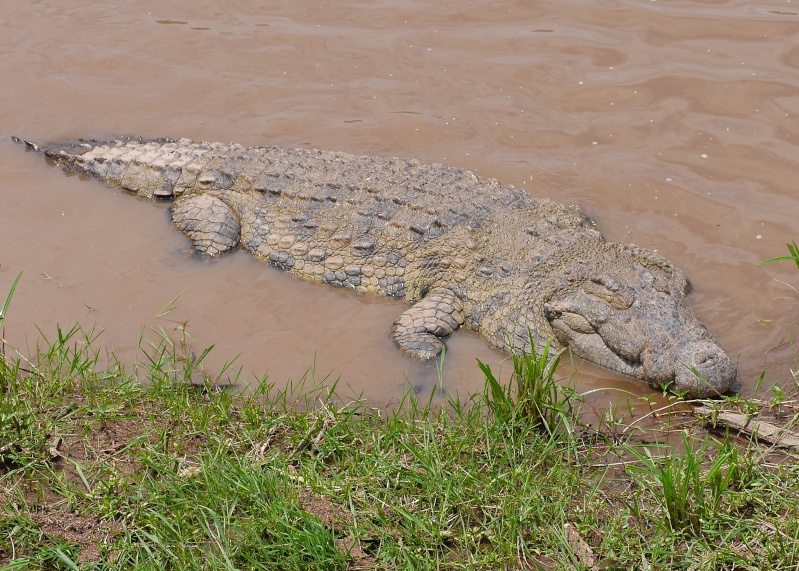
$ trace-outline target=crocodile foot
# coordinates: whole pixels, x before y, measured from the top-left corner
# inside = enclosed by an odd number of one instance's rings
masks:
[[[394,324],[393,331],[394,340],[405,354],[421,360],[427,360],[435,357],[440,354],[444,347],[444,339],[457,330],[464,321],[461,303],[450,290],[434,290],[403,313]]]
[[[205,255],[214,256],[224,253],[236,247],[239,242],[241,231],[240,222],[231,208],[221,200],[208,194],[201,194],[187,197],[176,202],[172,209],[173,222],[177,228],[191,239],[197,251]]]

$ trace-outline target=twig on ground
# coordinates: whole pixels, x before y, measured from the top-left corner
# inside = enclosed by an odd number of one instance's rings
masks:
[[[748,415],[726,411],[718,411],[708,407],[699,407],[694,410],[696,416],[707,417],[707,421],[714,426],[720,425],[727,426],[745,434],[750,435],[779,447],[797,450],[799,446],[799,435],[788,430],[767,422],[758,420]]]
[[[56,436],[51,440],[50,445],[48,449],[51,459],[51,460],[55,460],[59,458],[64,458],[63,454],[60,453],[58,449],[63,441],[60,436]]]
[[[564,526],[564,532],[566,540],[569,546],[573,551],[578,560],[592,571],[598,571],[599,567],[597,563],[592,549],[582,537],[574,526],[567,522]]]

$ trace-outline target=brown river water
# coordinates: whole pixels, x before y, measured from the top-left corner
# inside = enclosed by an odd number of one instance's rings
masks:
[[[313,367],[316,379],[336,380],[377,407],[393,401],[410,385],[426,398],[437,385],[446,396],[465,396],[483,388],[475,357],[492,364],[507,379],[511,364],[474,334],[459,332],[451,339],[443,367],[408,360],[394,347],[390,334],[392,322],[405,308],[399,303],[304,283],[239,253],[208,262],[187,256],[188,241],[170,226],[166,204],[136,199],[92,181],[67,176],[10,141],[12,134],[40,142],[124,134],[326,149],[445,163],[524,188],[532,195],[580,205],[607,238],[656,249],[687,272],[695,288],[689,299],[697,314],[739,363],[741,390],[751,392],[764,368],[767,384],[790,380],[799,310],[799,272],[787,263],[757,267],[756,262],[786,253],[785,242],[799,238],[799,0],[366,0],[258,2],[252,0],[0,2],[0,301],[19,272],[24,271],[6,322],[5,339],[26,354],[41,332],[52,339],[57,324],[95,326],[123,362],[134,361],[141,328],[162,327],[178,340],[177,327],[187,321],[195,352],[214,344],[206,366],[212,373],[234,358],[245,380],[265,375],[279,387]],[[586,364],[577,363],[580,391],[608,387],[648,396],[649,387]],[[608,391],[593,395],[593,407],[607,406],[620,393]],[[155,317],[179,294],[172,313]]]

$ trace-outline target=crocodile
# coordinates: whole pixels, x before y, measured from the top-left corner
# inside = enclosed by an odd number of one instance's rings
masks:
[[[457,168],[405,159],[355,155],[339,152],[162,139],[123,137],[109,141],[79,140],[42,146],[15,138],[73,173],[83,174],[140,196],[174,201],[170,210],[173,224],[190,239],[197,252],[212,257],[239,248],[302,279],[403,300],[411,305],[393,324],[393,338],[403,353],[424,361],[440,355],[446,338],[462,326],[479,332],[489,344],[514,354],[551,342],[553,348],[569,347],[574,354],[599,366],[688,397],[707,397],[726,393],[737,379],[737,369],[716,338],[699,322],[684,299],[691,289],[685,274],[653,250],[606,240],[579,208],[527,195],[523,190]]]

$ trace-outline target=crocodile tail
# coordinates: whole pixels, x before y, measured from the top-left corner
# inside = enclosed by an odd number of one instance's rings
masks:
[[[29,149],[37,152],[41,152],[43,150],[35,143],[30,141],[19,139],[21,138],[12,135],[12,141],[18,144],[23,144]]]
[[[178,161],[177,166],[172,164],[178,157],[173,153],[163,153],[163,145],[175,143],[172,139],[146,139],[129,136],[123,136],[110,140],[76,139],[67,142],[42,145],[15,137],[11,137],[14,141],[33,151],[42,154],[69,172],[86,175],[99,180],[110,186],[124,189],[144,197],[170,199],[174,197],[174,190],[186,161]],[[158,164],[158,158],[171,158],[171,162],[162,161]],[[198,173],[194,172],[195,179]]]
[[[83,154],[88,150],[104,143],[96,140],[86,140],[80,139],[58,144],[54,144],[40,145],[32,141],[25,140],[12,135],[12,140],[17,143],[23,145],[29,150],[43,154],[49,158],[61,162],[66,161],[65,166],[71,166],[70,159]]]
[[[96,165],[97,161],[85,159],[84,155],[95,149],[135,140],[140,140],[125,136],[115,140],[74,139],[58,143],[39,144],[35,142],[22,139],[12,135],[12,141],[25,146],[27,150],[33,151],[41,154],[55,162],[65,170],[78,174],[85,174],[97,178],[104,179],[92,167]]]
[[[59,143],[40,144],[12,136],[12,141],[25,146],[27,150],[38,153],[53,161],[66,171],[78,174],[84,174],[104,181],[103,173],[96,172],[97,161],[87,160],[84,155],[97,148],[113,143],[114,142],[85,139],[75,139]]]

